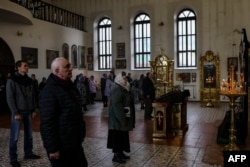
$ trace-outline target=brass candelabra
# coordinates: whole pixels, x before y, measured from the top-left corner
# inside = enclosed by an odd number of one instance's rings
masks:
[[[225,146],[224,145],[223,151],[238,151],[239,149],[239,148],[236,144],[236,138],[237,140],[235,133],[236,135],[235,122],[235,113],[236,101],[238,97],[247,95],[245,90],[246,84],[242,85],[243,82],[244,84],[244,81],[240,81],[240,82],[238,85],[239,88],[236,88],[236,82],[234,79],[235,73],[234,66],[231,66],[230,69],[230,73],[228,81],[227,81],[223,79],[221,88],[220,93],[220,95],[224,95],[228,97],[230,102],[231,118],[230,122],[229,137],[229,144]]]

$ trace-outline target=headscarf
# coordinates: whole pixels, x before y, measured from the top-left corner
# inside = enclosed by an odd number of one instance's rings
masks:
[[[119,74],[115,77],[115,83],[116,83],[121,86],[125,89],[129,91],[130,85],[129,84],[124,78],[121,73]]]
[[[80,76],[79,74],[78,80],[81,82],[85,81],[84,80],[84,76],[81,74]]]

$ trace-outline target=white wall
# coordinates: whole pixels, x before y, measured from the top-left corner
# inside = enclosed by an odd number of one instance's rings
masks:
[[[62,56],[62,47],[63,43],[67,43],[69,46],[69,57],[71,54],[70,49],[73,44],[80,46],[87,46],[86,37],[87,39],[87,33],[74,29],[61,26],[56,24],[43,21],[38,19],[34,19],[30,13],[31,17],[29,18],[34,25],[29,25],[18,23],[9,22],[5,20],[0,20],[0,36],[9,46],[13,54],[16,61],[21,59],[21,47],[38,48],[38,69],[34,69],[30,68],[29,70],[29,74],[35,73],[40,83],[43,76],[47,77],[50,73],[50,69],[46,69],[46,50],[54,50],[59,51],[59,56]],[[79,73],[83,73],[83,69],[75,69],[73,72],[74,76]],[[17,32],[22,32],[22,36],[18,36]],[[21,9],[24,7],[20,7],[15,10]],[[30,12],[25,9],[26,11]]]
[[[220,57],[220,78],[227,78],[227,58],[230,57],[238,56],[238,47],[240,43],[241,35],[233,32],[236,29],[240,30],[245,27],[249,35],[250,33],[250,24],[249,20],[250,10],[250,0],[242,0],[238,1],[232,0],[153,0],[85,0],[85,7],[87,11],[88,25],[87,30],[94,38],[96,29],[95,25],[101,16],[107,16],[111,18],[113,30],[113,52],[114,61],[116,55],[115,44],[119,42],[125,42],[126,48],[126,58],[128,62],[131,62],[133,56],[131,47],[132,27],[132,20],[137,13],[141,11],[146,12],[150,15],[151,19],[152,45],[152,57],[158,55],[161,47],[164,51],[164,54],[175,60],[176,54],[175,35],[176,31],[175,20],[179,11],[184,8],[191,8],[196,12],[197,18],[197,34],[198,38],[197,49],[198,58],[197,65],[198,65],[197,69],[175,69],[175,73],[184,72],[196,73],[197,78],[195,82],[185,83],[186,87],[193,89],[195,100],[200,100],[200,75],[199,58],[204,55],[206,51],[211,50]],[[139,78],[139,74],[147,72],[134,70],[129,64],[126,70],[131,71],[135,78]],[[235,53],[233,53],[233,42],[237,45]],[[121,31],[116,28],[121,25],[123,28]],[[164,23],[164,26],[159,26],[160,21]],[[178,85],[178,80],[174,82]],[[95,44],[95,39],[92,43]]]

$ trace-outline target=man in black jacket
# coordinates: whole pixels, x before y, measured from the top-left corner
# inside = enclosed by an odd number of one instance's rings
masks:
[[[153,110],[152,104],[155,98],[155,89],[154,84],[152,80],[153,75],[152,72],[148,72],[146,76],[143,81],[142,87],[143,91],[143,94],[145,106],[145,111],[144,118],[149,120],[153,118],[151,115]]]
[[[104,73],[101,79],[101,93],[102,95],[103,107],[107,107],[108,98],[107,97],[105,94],[105,89],[106,85],[107,75],[108,74]]]
[[[41,92],[39,98],[41,122],[40,129],[43,142],[45,148],[52,166],[53,167],[87,167],[87,162],[82,145],[85,135],[85,125],[82,114],[81,109],[80,95],[78,91],[71,80],[72,74],[72,68],[68,60],[62,57],[57,58],[52,62],[51,67],[52,72],[49,77],[44,88]]]

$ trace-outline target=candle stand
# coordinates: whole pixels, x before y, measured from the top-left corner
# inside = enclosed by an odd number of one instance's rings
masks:
[[[230,102],[230,108],[231,112],[230,116],[231,120],[230,120],[229,139],[229,144],[225,146],[224,145],[223,151],[239,151],[239,147],[236,144],[236,138],[235,119],[235,110],[237,97],[238,98],[246,95],[246,91],[243,89],[236,89],[236,82],[234,79],[235,74],[234,67],[235,66],[231,66],[230,69],[229,84],[228,82],[227,84],[223,78],[222,87],[220,93],[220,95],[223,95],[228,97]],[[247,85],[240,85],[241,88],[245,87]]]
[[[220,94],[223,95],[227,96],[229,98],[230,102],[230,108],[231,112],[230,116],[231,120],[230,121],[229,138],[229,144],[225,146],[224,145],[223,151],[239,151],[239,149],[237,145],[236,144],[236,137],[235,120],[235,112],[234,110],[236,106],[235,100],[236,101],[238,97],[246,95],[246,93],[244,92],[242,93],[238,92],[240,93],[235,93],[225,92],[221,91]]]

